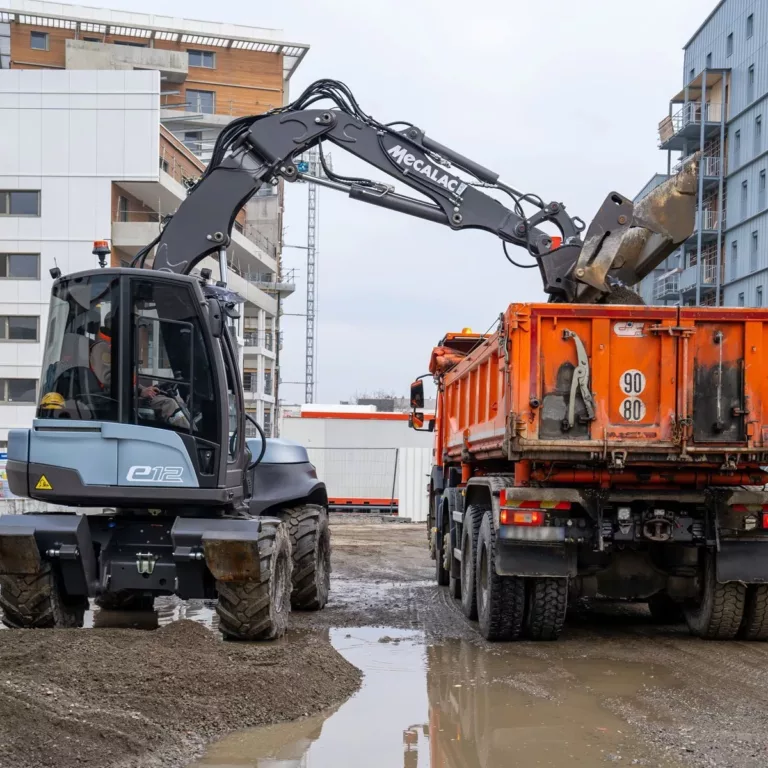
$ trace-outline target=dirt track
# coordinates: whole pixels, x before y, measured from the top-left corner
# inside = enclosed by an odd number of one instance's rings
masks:
[[[491,680],[548,705],[549,717],[561,717],[572,700],[582,710],[581,690],[597,704],[585,727],[605,732],[603,717],[621,731],[625,724],[642,739],[644,752],[657,756],[625,764],[760,768],[768,764],[768,643],[707,642],[691,638],[683,626],[655,627],[643,606],[579,608],[570,611],[564,634],[558,643],[486,644],[443,589],[435,587],[423,526],[401,524],[333,525],[334,567],[331,604],[320,614],[293,614],[288,638],[279,644],[253,645],[222,643],[211,630],[189,621],[173,623],[157,631],[103,630],[0,632],[0,768],[99,766],[105,768],[167,768],[188,765],[206,742],[228,730],[254,724],[286,720],[338,704],[356,689],[360,675],[329,646],[326,630],[331,627],[376,626],[424,630],[427,644],[450,656],[444,641],[461,640],[464,648],[477,648],[471,668],[457,670],[466,688],[487,678],[484,670],[493,669]]]

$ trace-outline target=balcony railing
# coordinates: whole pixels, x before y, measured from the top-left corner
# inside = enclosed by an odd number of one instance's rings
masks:
[[[705,156],[700,158],[700,172],[703,176],[719,178],[724,170],[725,163],[723,158],[716,156]],[[679,173],[690,158],[690,155],[680,161],[673,169],[673,174]]]
[[[714,231],[718,229],[721,218],[721,214],[716,210],[703,209],[698,211],[698,217],[699,225],[703,231]],[[723,225],[725,225],[724,214],[722,215]]]
[[[661,300],[673,295],[679,293],[679,274],[675,274],[665,276],[657,280],[654,286],[654,300]]]
[[[659,140],[662,145],[689,125],[699,125],[703,122],[721,123],[723,104],[715,103],[688,102],[683,105],[680,110],[670,116],[665,117],[659,124]]]
[[[263,332],[246,330],[243,337],[245,346],[256,346],[263,347],[271,351],[274,351],[274,334],[270,331]]]
[[[258,106],[253,101],[221,98],[216,93],[216,98],[212,99],[193,93],[186,97],[177,91],[161,93],[161,109],[180,113],[179,117],[184,113],[199,115],[217,115],[231,117],[241,117],[262,113],[270,109],[271,105]]]
[[[269,372],[265,372],[264,383],[264,395],[273,395],[273,375]]]

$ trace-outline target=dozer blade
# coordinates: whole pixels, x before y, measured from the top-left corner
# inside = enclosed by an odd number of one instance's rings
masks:
[[[616,285],[633,286],[648,274],[694,233],[696,217],[696,194],[698,186],[700,152],[690,158],[679,172],[654,189],[635,205],[615,194],[609,196],[588,229],[583,246],[573,270],[572,277],[577,283],[576,302],[585,303],[604,300]]]

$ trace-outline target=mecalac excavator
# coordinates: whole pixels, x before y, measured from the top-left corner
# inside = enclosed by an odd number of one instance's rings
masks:
[[[303,448],[280,439],[247,438],[242,382],[230,323],[238,314],[238,297],[226,288],[226,252],[236,215],[263,184],[309,180],[361,201],[444,225],[454,230],[481,229],[498,236],[510,263],[539,269],[549,301],[577,303],[618,302],[637,295],[627,289],[652,270],[694,231],[697,158],[635,206],[620,194],[610,193],[589,227],[559,202],[548,202],[501,182],[498,174],[434,140],[410,122],[380,123],[362,110],[346,85],[323,79],[309,86],[295,102],[262,115],[236,119],[221,132],[205,173],[154,241],[140,251],[129,268],[98,268],[64,276],[55,270],[37,413],[31,427],[9,432],[7,474],[13,494],[69,507],[104,508],[103,514],[80,514],[76,511],[0,516],[0,604],[5,624],[12,627],[81,626],[89,597],[105,608],[148,608],[157,595],[216,599],[222,634],[233,639],[271,639],[283,634],[289,609],[321,609],[329,593],[330,551],[326,490]],[[321,179],[300,171],[299,155],[327,143],[348,152],[420,194],[423,200],[402,194],[386,183],[334,173],[320,154],[325,173]],[[207,256],[219,256],[221,279],[213,283],[209,269],[194,269]],[[525,250],[528,263],[516,263],[506,251],[510,243]],[[506,207],[493,194],[511,201]]]

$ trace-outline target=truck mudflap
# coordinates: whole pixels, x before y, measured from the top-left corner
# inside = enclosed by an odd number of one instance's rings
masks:
[[[96,563],[93,544],[86,516],[65,513],[54,514],[0,515],[0,574],[31,575],[39,572],[44,558],[58,565],[66,592],[71,595],[93,595],[96,573]]]
[[[719,583],[735,581],[750,584],[759,584],[768,583],[768,541],[737,541],[721,540],[716,559],[716,578]]]
[[[497,539],[496,573],[501,576],[550,577],[556,578],[573,577],[577,576],[577,561],[575,548],[562,545],[544,545],[517,543]]]
[[[247,581],[260,578],[260,564],[259,541],[262,523],[280,524],[277,518],[228,519],[180,518],[176,519],[171,532],[173,544],[173,559],[176,565],[177,583],[176,593],[182,598],[195,597],[205,593],[203,561],[216,580],[228,582]]]

